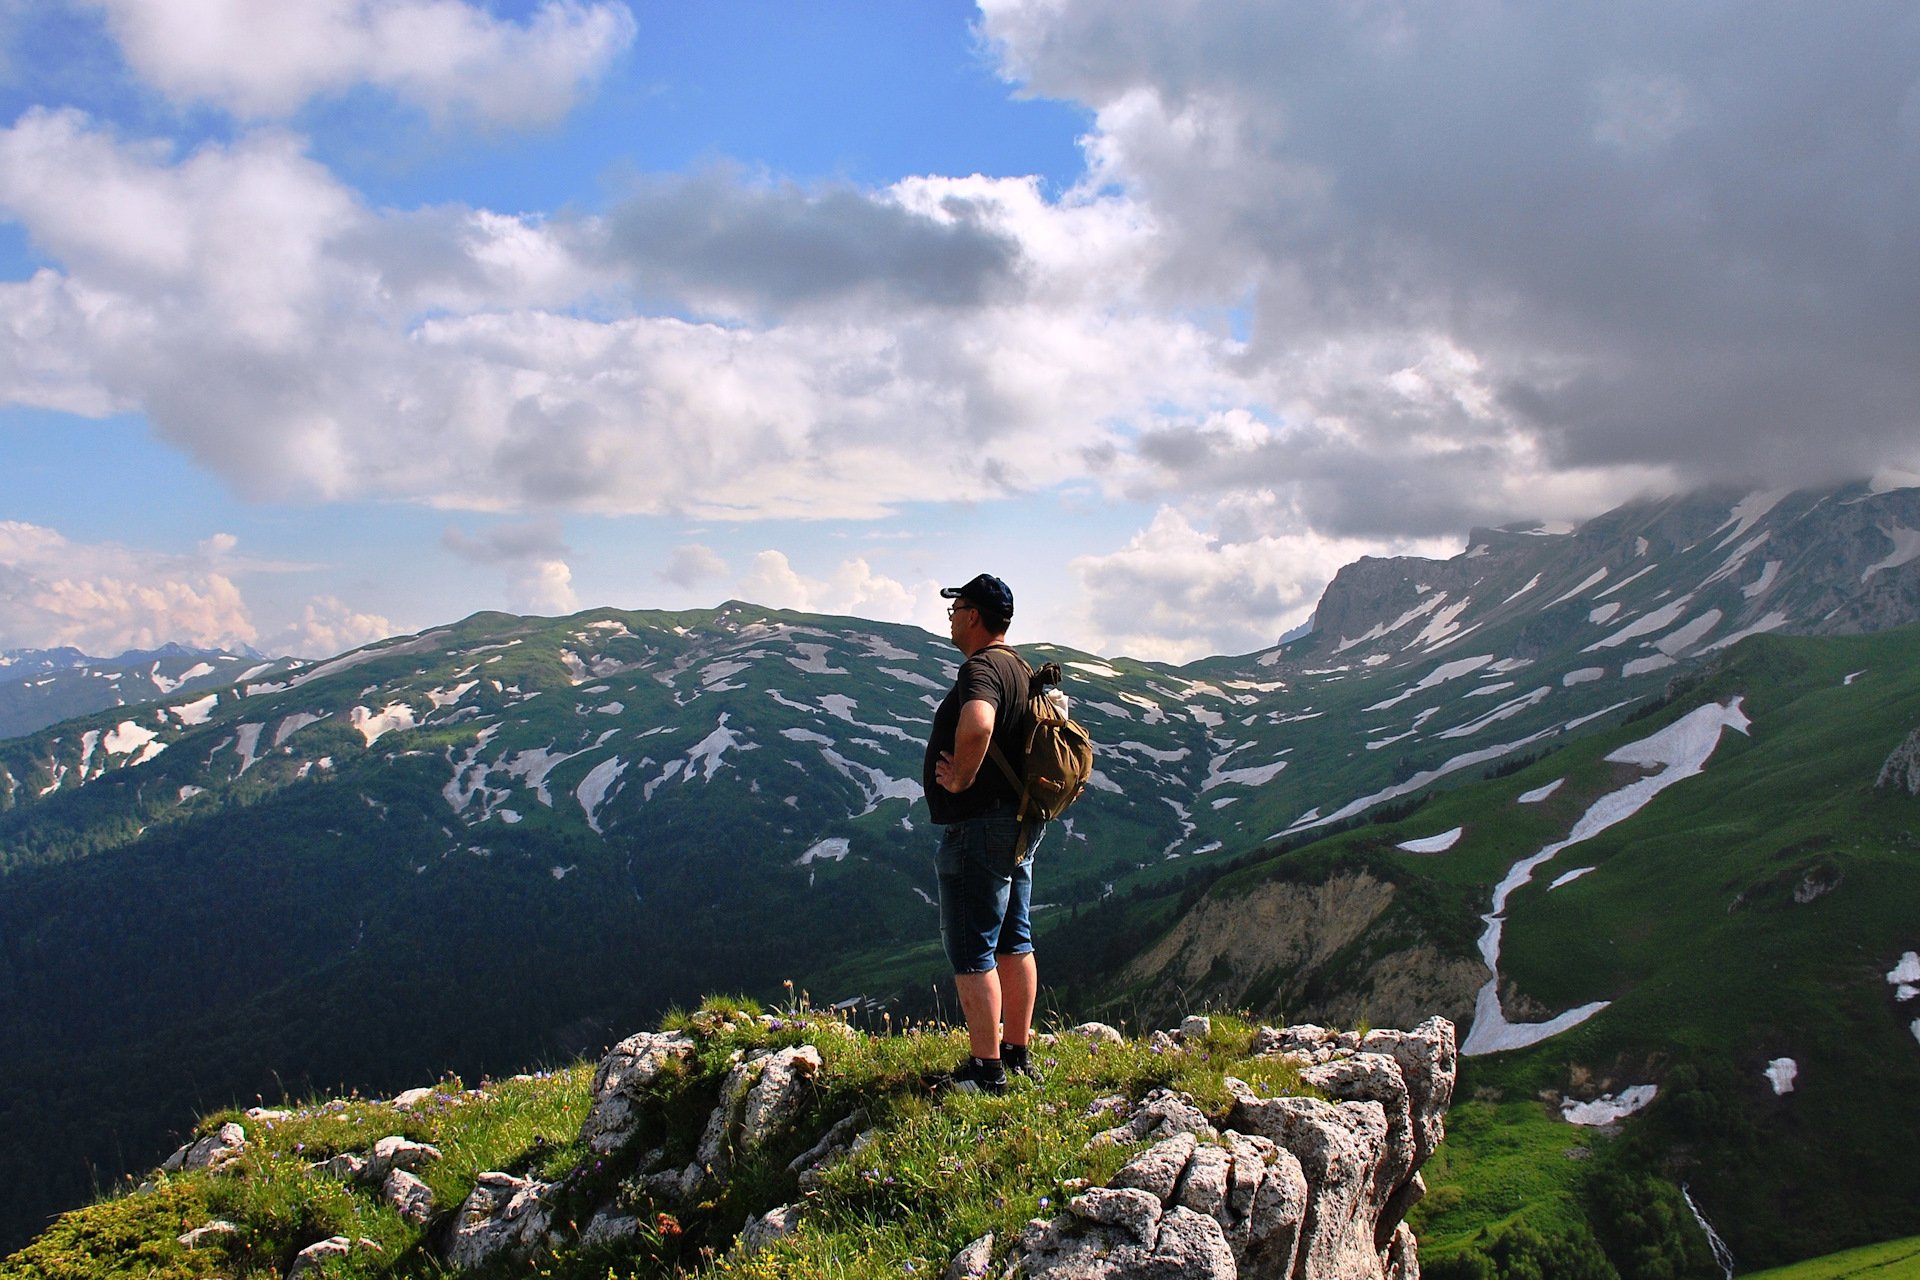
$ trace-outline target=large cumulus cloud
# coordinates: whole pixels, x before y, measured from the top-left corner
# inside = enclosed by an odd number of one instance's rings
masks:
[[[1920,223],[1920,14],[1900,3],[1346,5],[984,0],[984,27],[1025,89],[1094,107],[1093,178],[1149,208],[1159,233],[1158,288],[1165,300],[1241,300],[1251,323],[1243,370],[1266,390],[1266,432],[1233,436],[1191,420],[1153,431],[1141,452],[1151,478],[1165,488],[1290,484],[1316,528],[1383,535],[1427,532],[1544,497],[1580,510],[1643,485],[1738,479],[1799,482],[1858,473],[1913,455],[1920,386],[1920,257],[1911,252]],[[1431,494],[1429,501],[1379,501],[1382,493]]]

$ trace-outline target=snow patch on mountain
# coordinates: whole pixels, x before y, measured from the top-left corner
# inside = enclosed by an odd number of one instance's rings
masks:
[[[1604,667],[1586,667],[1573,670],[1564,674],[1561,681],[1563,687],[1570,688],[1580,684],[1589,682],[1603,678],[1607,673]]]
[[[209,693],[203,697],[190,702],[166,708],[182,726],[199,726],[207,724],[218,702],[218,693]]]
[[[589,827],[597,834],[604,834],[597,818],[598,811],[604,803],[610,789],[628,766],[617,755],[599,763],[589,772],[576,789],[576,798],[584,811]]]
[[[234,749],[240,760],[240,765],[236,776],[244,775],[256,760],[258,755],[259,740],[265,726],[258,723],[247,723],[235,727]]]
[[[1538,803],[1547,799],[1557,792],[1567,780],[1563,777],[1523,793],[1515,799],[1517,803],[1527,804]]]
[[[1655,648],[1670,656],[1677,657],[1698,643],[1721,621],[1723,615],[1718,608],[1712,608],[1652,642]]]
[[[829,646],[815,643],[797,644],[793,646],[799,653],[800,657],[787,656],[785,660],[799,670],[813,675],[847,675],[846,669],[830,666],[827,657]]]
[[[277,726],[273,735],[272,746],[277,747],[285,743],[288,738],[306,726],[327,718],[326,713],[297,712],[284,717]]]
[[[1431,836],[1398,843],[1395,847],[1407,852],[1419,854],[1433,854],[1447,852],[1455,846],[1463,833],[1463,827],[1458,826]]]
[[[818,860],[839,862],[844,861],[850,852],[850,839],[843,837],[834,837],[821,840],[810,847],[795,861],[794,866],[806,866]]]
[[[355,705],[349,715],[350,724],[360,732],[369,748],[381,737],[390,732],[404,731],[416,727],[417,723],[412,706],[404,701],[393,701],[376,714],[365,706]]]
[[[1502,605],[1509,603],[1537,587],[1541,579],[1542,574],[1536,573],[1521,587],[1503,600]]]
[[[1893,543],[1893,550],[1889,555],[1864,569],[1859,580],[1864,583],[1876,573],[1902,566],[1920,557],[1920,530],[1914,530],[1896,525],[1891,528],[1883,527],[1880,531]]]
[[[1546,608],[1552,608],[1582,594],[1605,579],[1610,571],[1602,566],[1573,588],[1551,602]]]
[[[1794,1091],[1798,1073],[1798,1064],[1792,1057],[1779,1057],[1769,1061],[1763,1073],[1776,1096],[1781,1096]]]
[[[1658,1089],[1654,1084],[1632,1086],[1613,1095],[1604,1095],[1587,1102],[1564,1100],[1561,1105],[1562,1119],[1568,1123],[1588,1127],[1596,1127],[1612,1123],[1642,1110],[1656,1099]]]
[[[1728,521],[1706,535],[1710,538],[1732,525],[1732,530],[1715,548],[1721,549],[1742,536],[1758,521],[1775,508],[1789,494],[1789,490],[1757,491],[1749,494],[1732,507]]]
[[[1683,616],[1692,598],[1690,594],[1674,600],[1654,611],[1636,619],[1621,629],[1583,648],[1581,652],[1585,653],[1619,646],[1629,640],[1666,629]]]
[[[1482,654],[1441,664],[1415,684],[1393,697],[1365,707],[1365,711],[1377,711],[1387,709],[1448,681],[1471,673],[1493,662],[1493,654]]]
[[[1750,636],[1776,630],[1787,625],[1791,620],[1789,616],[1783,612],[1771,611],[1762,617],[1758,622],[1719,639],[1706,647],[1706,652],[1712,652],[1729,647]]]
[[[757,745],[746,741],[727,726],[730,714],[722,712],[715,729],[687,752],[688,763],[685,777],[690,779],[696,768],[704,765],[704,780],[710,782],[720,768],[725,767],[724,754],[730,750],[750,751],[756,749]]]
[[[1536,705],[1551,694],[1550,686],[1541,686],[1525,694],[1505,702],[1472,721],[1442,732],[1439,736],[1443,739],[1455,739],[1472,735],[1493,724],[1518,714]]]
[[[1764,564],[1759,578],[1753,583],[1741,588],[1742,596],[1749,600],[1755,599],[1769,590],[1776,581],[1783,562],[1776,560],[1766,560]]]
[[[158,736],[156,732],[138,724],[134,720],[121,721],[101,739],[101,747],[110,755],[121,755],[131,753],[154,741]]]

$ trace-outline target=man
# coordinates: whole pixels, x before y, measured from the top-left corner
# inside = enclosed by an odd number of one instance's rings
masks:
[[[1005,1092],[1008,1069],[1032,1075],[1027,1056],[1038,984],[1029,919],[1032,846],[1037,843],[1039,823],[1025,830],[1017,817],[1019,794],[1015,782],[989,756],[989,745],[997,741],[1003,758],[1016,768],[1021,756],[1012,739],[1027,704],[1029,667],[1004,641],[1013,613],[1013,594],[1001,579],[982,573],[960,588],[945,588],[952,643],[965,655],[954,685],[936,712],[923,766],[923,781],[932,821],[945,827],[937,856],[942,936],[968,1029],[970,1058],[939,1083],[970,1091]]]

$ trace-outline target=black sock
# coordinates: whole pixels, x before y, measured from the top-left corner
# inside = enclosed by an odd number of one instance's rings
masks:
[[[1000,1059],[984,1059],[973,1056],[972,1061],[976,1068],[990,1079],[1004,1074],[1004,1069]]]
[[[1001,1046],[1002,1061],[1008,1069],[1019,1070],[1027,1064],[1028,1056],[1028,1046],[1024,1044],[1017,1045],[1003,1042]]]

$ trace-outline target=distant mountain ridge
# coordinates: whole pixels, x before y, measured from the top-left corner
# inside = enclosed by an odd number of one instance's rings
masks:
[[[715,989],[764,991],[784,978],[830,984],[835,998],[925,989],[937,973],[931,843],[918,786],[922,742],[957,657],[945,640],[913,627],[729,605],[679,613],[594,609],[560,620],[485,614],[332,658],[164,692],[144,707],[101,708],[0,744],[0,1106],[14,1144],[0,1151],[0,1180],[24,1186],[34,1144],[58,1137],[75,1161],[8,1230],[83,1190],[84,1166],[132,1167],[208,1101],[310,1082],[387,1087],[450,1066],[475,1074],[602,1046],[604,1037]],[[1750,634],[1874,629],[1920,616],[1920,491],[1855,487],[1802,495],[1714,494],[1626,506],[1567,534],[1484,531],[1454,560],[1363,560],[1335,577],[1307,635],[1261,652],[1170,667],[1015,640],[1067,668],[1074,712],[1100,744],[1093,789],[1045,839],[1042,927],[1285,840],[1296,845],[1620,724]],[[1471,967],[1475,906],[1428,942],[1439,964]],[[1338,945],[1383,946],[1364,929]]]
[[[0,650],[0,739],[21,736],[58,722],[112,707],[154,701],[181,692],[199,692],[296,666],[295,658],[270,658],[246,647],[237,652],[167,643],[154,650],[130,650],[110,658],[87,655],[74,647]]]

